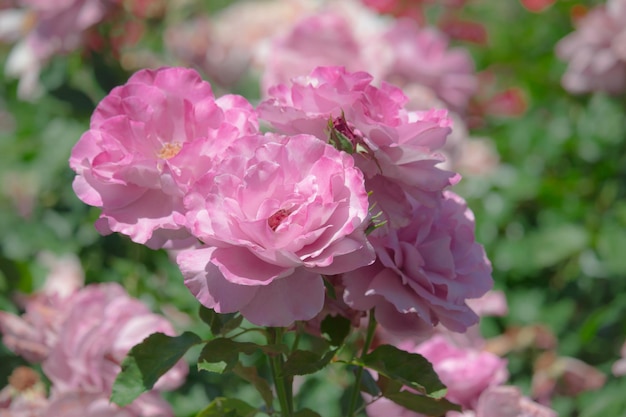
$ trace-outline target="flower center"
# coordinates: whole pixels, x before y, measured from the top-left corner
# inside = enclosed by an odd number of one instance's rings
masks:
[[[175,156],[179,153],[182,148],[182,144],[177,142],[173,142],[175,143],[168,143],[164,144],[160,151],[157,154],[158,157],[162,159],[169,159]]]
[[[293,211],[293,209],[289,210],[285,209],[280,209],[268,218],[268,224],[270,228],[274,231],[275,231],[277,227],[281,224],[283,220],[289,216]]]
[[[35,371],[28,367],[20,366],[15,369],[9,377],[8,380],[9,384],[18,391],[24,391],[30,388],[39,382],[39,376]]]

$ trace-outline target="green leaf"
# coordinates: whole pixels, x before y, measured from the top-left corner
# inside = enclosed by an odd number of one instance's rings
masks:
[[[149,336],[142,342],[132,348],[122,363],[121,370],[114,383],[112,392],[111,401],[122,407],[131,403],[142,393],[151,389],[160,377],[179,361],[190,347],[201,342],[200,337],[190,332],[186,332],[179,336],[174,337],[159,333],[155,333]]]
[[[258,372],[256,367],[246,367],[240,364],[236,364],[233,370],[234,373],[243,379],[251,383],[257,390],[260,394],[264,401],[267,409],[271,409],[273,401],[273,393],[269,384],[267,380],[259,376]]]
[[[212,309],[207,308],[201,305],[199,309],[199,316],[203,322],[207,323],[210,326],[212,334],[216,335],[225,334],[239,327],[243,320],[243,316],[236,314],[238,313],[226,314],[221,314],[217,313]]]
[[[408,409],[431,416],[439,416],[443,415],[448,411],[461,411],[461,407],[443,398],[433,398],[407,391],[401,382],[389,379],[384,376],[380,375],[377,384],[380,389],[383,396]]]
[[[337,316],[327,315],[323,320],[321,324],[321,333],[327,335],[332,346],[341,346],[352,328],[350,320],[342,316],[338,315]]]
[[[357,363],[374,370],[385,376],[402,384],[417,390],[421,393],[434,398],[442,398],[446,393],[446,387],[441,383],[430,362],[421,355],[404,351],[390,345],[380,345],[375,350],[356,361],[362,363]]]
[[[366,370],[363,371],[361,378],[361,382],[360,391],[365,392],[373,396],[377,396],[381,394],[381,391],[375,380],[371,374],[371,373]]]
[[[231,398],[217,397],[208,406],[197,414],[196,417],[254,417],[258,412],[258,410],[242,400]]]
[[[384,397],[405,408],[430,416],[443,416],[449,411],[461,411],[461,407],[445,399],[437,399],[417,394],[412,393],[408,391],[402,391],[395,393],[383,394]]]
[[[320,370],[330,362],[334,356],[336,350],[329,351],[322,355],[310,351],[298,350],[294,350],[288,357],[283,367],[283,376],[289,377],[290,376],[311,374]]]
[[[250,354],[261,351],[267,354],[275,354],[287,352],[287,346],[283,345],[260,345],[250,342],[239,342],[226,338],[216,338],[206,343],[200,354],[198,361],[198,369],[222,373],[233,368],[238,363],[239,353]]]

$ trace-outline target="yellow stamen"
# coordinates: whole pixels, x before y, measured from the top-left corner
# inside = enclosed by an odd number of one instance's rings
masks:
[[[182,148],[182,144],[177,142],[173,142],[175,143],[168,143],[164,144],[160,151],[157,154],[158,157],[162,159],[169,159],[175,156],[179,153]]]

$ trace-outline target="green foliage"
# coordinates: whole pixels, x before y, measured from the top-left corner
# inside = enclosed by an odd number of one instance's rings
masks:
[[[253,417],[258,414],[258,410],[241,400],[232,398],[216,398],[204,409],[199,413],[198,413],[196,417]]]
[[[284,345],[261,345],[250,342],[238,342],[232,339],[220,337],[213,339],[206,343],[198,359],[198,365],[199,369],[215,372],[223,372],[232,369],[238,362],[240,353],[250,355],[259,351],[269,355],[274,355],[286,352],[287,347]]]
[[[433,398],[438,399],[442,398],[446,392],[446,387],[442,384],[429,361],[419,354],[406,352],[390,345],[381,345],[369,353],[363,356],[359,361],[366,367],[376,371],[384,376],[414,389],[421,393]]]
[[[180,360],[190,347],[201,342],[200,337],[190,332],[186,332],[181,335],[174,337],[165,335],[161,333],[155,333],[147,337],[144,341],[132,348],[122,363],[122,368],[114,383],[111,399],[114,403],[123,406],[130,404],[142,393],[151,389],[160,377],[170,369]]]

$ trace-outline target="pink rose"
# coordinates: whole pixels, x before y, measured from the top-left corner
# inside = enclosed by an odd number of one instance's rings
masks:
[[[278,85],[268,91],[271,98],[261,103],[258,108],[259,115],[280,132],[288,134],[305,133],[312,134],[326,142],[329,137],[329,125],[349,139],[355,149],[355,165],[365,173],[367,191],[373,191],[372,200],[394,225],[406,225],[410,215],[410,198],[430,206],[436,206],[439,202],[443,188],[460,180],[458,175],[441,169],[437,166],[443,159],[436,151],[442,148],[450,131],[450,121],[445,110],[433,110],[426,112],[410,112],[403,108],[408,99],[400,90],[386,83],[379,88],[371,85],[372,77],[364,72],[349,73],[343,67],[317,67],[309,76],[295,78],[291,87]]]
[[[446,397],[449,400],[465,407],[472,408],[476,405],[481,393],[489,387],[504,383],[508,378],[507,361],[489,352],[454,345],[450,340],[443,335],[436,335],[418,346],[414,352],[421,354],[432,363],[435,371],[448,390]]]
[[[58,393],[78,391],[89,393],[110,393],[114,381],[120,370],[120,364],[130,349],[152,333],[158,332],[173,335],[175,331],[166,319],[153,313],[141,302],[128,296],[124,289],[116,283],[89,285],[77,293],[68,302],[68,312],[58,335],[58,341],[52,348],[42,367]],[[156,387],[171,389],[181,384],[186,376],[187,366],[181,361],[158,381]]]
[[[39,255],[40,260],[49,270],[45,283],[41,291],[27,296],[22,295],[18,297],[18,302],[25,312],[21,317],[7,312],[0,311],[0,331],[3,343],[10,349],[30,362],[40,362],[47,357],[49,350],[57,341],[58,331],[64,320],[67,300],[82,287],[84,280],[84,274],[79,260],[74,255],[55,256],[50,253],[44,252]]]
[[[583,93],[595,91],[602,91],[614,94],[618,94],[626,90],[626,0],[608,0],[605,5],[597,6],[578,22],[576,30],[561,40],[556,47],[557,56],[568,63],[568,67],[562,79],[563,87],[571,93]]]
[[[103,208],[96,226],[102,234],[118,232],[129,236],[133,241],[158,249],[172,240],[190,242],[190,236],[185,227],[185,215],[183,197],[197,179],[209,169],[212,160],[240,135],[256,133],[258,126],[254,110],[244,98],[239,96],[225,96],[216,100],[208,83],[203,81],[195,70],[179,68],[164,68],[157,70],[142,70],[133,75],[125,85],[115,88],[97,107],[92,117],[90,130],[83,135],[72,151],[70,166],[77,174],[73,184],[76,194],[84,203]]]
[[[341,1],[327,4],[318,12],[302,17],[292,25],[289,32],[282,36],[277,36],[270,40],[268,48],[263,55],[265,67],[261,81],[262,85],[262,94],[266,94],[269,88],[277,84],[288,83],[291,78],[310,73],[316,66],[345,66],[349,71],[365,70],[378,78],[391,63],[391,54],[387,44],[382,37],[389,23],[358,3]]]
[[[432,28],[419,28],[415,22],[409,19],[399,19],[384,37],[393,53],[393,62],[389,67],[383,78],[398,85],[403,86],[415,83],[428,87],[435,92],[437,96],[447,104],[451,110],[463,113],[471,96],[477,90],[477,83],[473,61],[468,51],[460,48],[449,48],[448,41],[445,35]]]
[[[186,284],[201,303],[221,313],[240,311],[250,322],[265,326],[286,326],[297,320],[309,320],[322,310],[325,291],[321,275],[339,274],[372,263],[375,256],[364,235],[368,219],[368,203],[362,175],[350,156],[307,134],[289,137],[269,134],[240,138],[208,175],[198,183],[196,189],[185,200],[192,234],[209,246],[181,253],[177,259]]]
[[[84,41],[85,31],[100,22],[119,4],[119,0],[60,0],[56,1],[38,0],[22,0],[23,9],[11,9],[0,12],[0,20],[5,21],[10,17],[14,18],[21,14],[20,19],[22,23],[14,27],[11,33],[7,33],[3,30],[0,37],[5,38],[15,38],[24,37],[18,41],[7,58],[5,72],[10,76],[20,79],[18,90],[19,98],[33,100],[41,94],[41,87],[38,80],[41,69],[55,55],[69,52],[79,47]],[[24,35],[24,28],[28,29]]]
[[[508,378],[507,361],[489,352],[466,346],[458,346],[444,334],[437,334],[415,346],[410,338],[397,344],[399,348],[413,353],[419,353],[432,363],[434,369],[441,381],[448,389],[446,399],[463,406],[465,410],[474,409],[482,393],[490,387],[502,384]],[[423,415],[406,409],[384,398],[380,398],[367,406],[367,414],[371,417],[399,416],[404,417],[422,417]],[[459,414],[448,413],[448,417],[459,416]]]
[[[376,308],[376,318],[381,325],[389,330],[399,332],[410,332],[422,329],[425,322],[433,326],[440,323],[449,330],[463,332],[478,321],[478,316],[466,305],[466,299],[480,297],[492,287],[491,266],[481,245],[474,241],[474,218],[463,199],[451,192],[445,192],[440,208],[430,208],[418,205],[414,209],[413,220],[409,225],[399,229],[381,228],[371,234],[369,238],[377,253],[377,261],[372,265],[344,274],[344,299],[351,307],[361,310]]]

